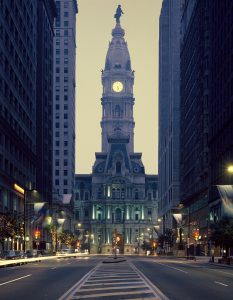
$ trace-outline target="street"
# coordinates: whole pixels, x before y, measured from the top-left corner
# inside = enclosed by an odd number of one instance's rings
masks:
[[[53,259],[15,267],[11,267],[0,269],[0,291],[1,299],[8,300],[19,299],[32,300],[50,299],[48,300],[83,299],[164,299],[182,300],[187,299],[194,300],[209,299],[223,300],[232,299],[233,289],[233,268],[226,266],[221,266],[210,264],[206,261],[189,261],[178,259],[170,259],[154,257],[133,256],[123,257],[127,260],[117,263],[102,263],[108,257],[100,256],[91,256],[89,257],[83,257],[60,259]]]

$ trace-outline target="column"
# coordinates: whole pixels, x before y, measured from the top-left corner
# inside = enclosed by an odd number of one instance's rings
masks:
[[[144,205],[142,205],[141,208],[141,220],[144,220]]]
[[[126,205],[126,220],[129,220],[130,219],[129,212],[129,207],[130,206]]]
[[[95,205],[93,203],[92,208],[92,219],[95,220]]]

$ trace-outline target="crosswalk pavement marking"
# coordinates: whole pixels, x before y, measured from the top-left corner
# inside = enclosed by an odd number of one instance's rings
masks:
[[[64,295],[59,298],[59,300],[73,300],[77,299],[98,300],[106,299],[117,300],[168,300],[168,298],[150,282],[148,278],[135,267],[132,263],[127,261],[116,264],[99,264],[87,274],[69,290]]]

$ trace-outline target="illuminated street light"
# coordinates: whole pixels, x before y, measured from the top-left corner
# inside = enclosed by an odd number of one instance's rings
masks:
[[[227,168],[227,170],[229,173],[233,173],[233,165],[229,165]]]

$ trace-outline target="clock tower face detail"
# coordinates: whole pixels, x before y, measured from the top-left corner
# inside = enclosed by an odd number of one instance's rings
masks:
[[[112,86],[114,92],[121,92],[123,89],[123,83],[119,81],[115,81]]]
[[[102,152],[107,152],[109,144],[108,141],[111,136],[117,135],[129,139],[129,142],[127,146],[129,152],[134,152],[134,127],[135,125],[133,117],[133,111],[134,99],[133,95],[134,73],[131,68],[131,62],[127,44],[124,38],[125,32],[121,27],[120,22],[116,22],[116,26],[112,31],[112,38],[107,52],[104,70],[102,72],[102,78],[103,92],[101,100],[102,106],[102,119],[101,123],[102,133]]]

